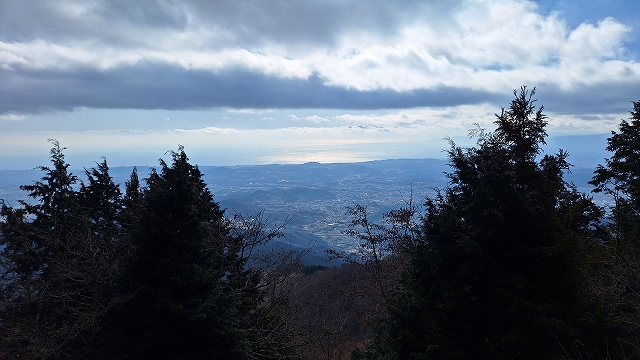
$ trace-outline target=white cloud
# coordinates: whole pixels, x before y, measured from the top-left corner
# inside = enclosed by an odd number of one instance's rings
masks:
[[[353,124],[369,124],[395,128],[420,129],[427,129],[433,134],[440,137],[447,136],[454,132],[458,133],[463,132],[473,127],[475,123],[479,124],[486,127],[490,127],[495,118],[495,113],[497,109],[493,106],[488,104],[483,104],[479,105],[466,105],[453,107],[431,108],[420,108],[359,115],[344,114],[336,116],[336,119]]]
[[[228,110],[230,113],[249,114],[265,114],[273,112],[273,109],[230,109]]]
[[[327,118],[316,115],[311,115],[313,116],[306,116],[304,119],[313,123],[317,123],[317,124],[321,123],[330,122],[331,120]]]
[[[598,23],[597,26],[590,24],[582,24],[572,32],[561,49],[561,58],[566,61],[576,61],[610,59],[624,55],[624,49],[621,42],[625,35],[630,32],[631,29],[619,23],[613,18],[606,18]]]
[[[571,115],[558,114],[549,117],[548,122],[547,131],[556,135],[571,134],[598,134],[609,133],[617,128],[620,122],[620,119],[627,118],[628,114],[620,113],[622,114],[591,114]]]
[[[455,22],[445,30],[435,28],[430,22],[420,22],[404,28],[402,38],[392,44],[360,44],[356,38],[345,44],[343,49],[330,58],[317,58],[313,65],[330,83],[360,89],[390,88],[396,90],[409,90],[441,86],[464,87],[501,92],[510,90],[515,84],[530,83],[556,83],[566,88],[583,83],[591,84],[611,79],[640,81],[640,63],[621,58],[624,54],[623,40],[630,29],[609,17],[596,25],[584,24],[573,30],[567,29],[565,23],[554,14],[545,17],[535,13],[536,7],[530,2],[504,0],[500,1],[470,1],[455,18]],[[620,73],[631,74],[631,79],[621,77]]]
[[[247,127],[240,129],[229,126],[207,126],[188,129],[150,130],[54,131],[0,132],[0,160],[18,153],[22,156],[38,156],[45,161],[48,150],[47,138],[56,138],[66,147],[75,167],[90,166],[102,156],[106,156],[112,166],[129,165],[155,165],[159,157],[181,144],[185,146],[192,161],[201,165],[223,165],[269,163],[291,163],[311,161],[330,162],[371,160],[389,158],[411,158],[444,157],[442,150],[448,148],[445,136],[454,137],[459,145],[473,145],[475,140],[465,135],[478,124],[489,131],[494,129],[495,112],[500,110],[488,104],[439,108],[426,108],[391,110],[370,113],[339,111],[297,115],[275,110],[273,116],[297,118],[296,126],[287,126],[285,121],[279,127],[264,129]],[[629,114],[596,114],[580,116],[548,112],[549,122],[547,129],[551,135],[605,133],[615,129],[621,118],[625,118]],[[173,113],[176,119],[184,118],[189,113]],[[22,167],[29,168],[42,163],[23,163]],[[98,110],[86,110],[84,115],[89,117]],[[316,123],[309,120],[318,118],[324,121]],[[125,117],[124,122],[134,121]],[[119,116],[126,116],[126,112],[121,112]]]
[[[344,28],[335,41],[328,44],[320,43],[304,51],[287,45],[286,38],[272,37],[251,45],[240,42],[219,42],[221,23],[209,22],[188,3],[163,4],[157,11],[165,17],[177,16],[186,18],[181,26],[167,29],[143,22],[139,24],[117,20],[124,30],[114,30],[99,7],[61,1],[60,13],[63,18],[96,20],[95,26],[108,32],[126,31],[127,36],[141,36],[140,42],[115,42],[108,36],[67,37],[0,42],[0,65],[7,70],[22,67],[28,69],[66,71],[80,67],[102,70],[145,62],[177,65],[187,70],[204,70],[216,72],[239,67],[278,77],[304,79],[316,73],[329,84],[362,90],[389,89],[402,91],[443,86],[486,90],[498,92],[509,91],[515,84],[550,82],[568,88],[581,83],[591,84],[606,80],[625,81],[640,81],[640,64],[624,58],[624,39],[631,29],[609,17],[596,24],[584,24],[570,30],[557,14],[541,15],[534,2],[515,0],[469,0],[452,9],[445,16],[447,21],[438,21],[428,7],[420,8],[420,12],[399,18],[395,36],[385,36],[371,28]],[[232,40],[240,35],[238,28],[231,28],[225,36]],[[277,16],[269,12],[264,16]]]
[[[22,121],[27,119],[28,117],[24,115],[18,114],[9,113],[7,114],[0,114],[0,121]]]

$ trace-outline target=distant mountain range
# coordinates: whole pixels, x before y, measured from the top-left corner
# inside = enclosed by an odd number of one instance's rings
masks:
[[[380,221],[384,213],[399,207],[411,198],[420,204],[426,196],[433,195],[436,189],[447,185],[445,173],[449,169],[446,160],[434,159],[405,160],[386,160],[356,163],[343,163],[331,164],[309,163],[294,165],[268,165],[223,167],[209,166],[200,167],[206,182],[220,204],[229,214],[238,213],[250,215],[262,210],[268,219],[277,223],[287,221],[283,240],[275,246],[313,247],[306,259],[307,263],[322,263],[325,249],[330,248],[346,250],[355,246],[355,240],[343,234],[349,221],[345,209],[356,204],[366,205],[371,215],[371,220]],[[24,199],[26,194],[18,189],[20,185],[32,183],[43,175],[40,170],[0,170],[0,198],[15,206],[18,199]],[[592,177],[593,169],[576,167],[565,178],[575,183],[581,191],[589,192],[592,188],[587,183]],[[110,171],[116,183],[124,184],[134,167],[113,167]],[[146,178],[150,169],[142,167],[137,169],[141,178]],[[74,173],[84,179],[84,170],[75,170]]]

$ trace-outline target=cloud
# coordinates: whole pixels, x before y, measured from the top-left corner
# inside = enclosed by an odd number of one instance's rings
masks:
[[[627,113],[632,108],[631,101],[635,101],[640,100],[640,82],[635,81],[635,76],[630,76],[629,80],[617,82],[609,82],[603,81],[591,84],[584,84],[570,89],[566,89],[556,84],[543,82],[539,83],[536,96],[539,105],[544,105],[548,112],[552,112],[560,114],[614,114]],[[624,70],[619,70],[624,73]]]
[[[141,63],[133,66],[119,67],[104,71],[80,70],[72,72],[60,72],[44,70],[20,71],[0,70],[0,93],[5,100],[0,103],[0,112],[38,112],[54,110],[71,110],[77,107],[102,108],[173,109],[202,109],[216,107],[249,108],[316,108],[371,109],[425,106],[429,105],[444,106],[485,101],[499,96],[487,92],[464,89],[422,89],[405,92],[383,89],[363,91],[325,84],[317,75],[304,80],[280,78],[242,69],[234,69],[219,73],[204,71],[187,71],[181,67],[154,63]]]
[[[318,124],[328,122],[332,121],[331,120],[327,118],[316,115],[312,115],[304,118],[306,120],[312,123],[316,123]]]
[[[27,116],[20,114],[7,113],[5,114],[0,114],[0,121],[22,121],[28,118],[27,117]]]
[[[265,114],[273,112],[273,110],[271,109],[229,109],[230,114],[231,113],[246,114]]]
[[[82,107],[104,109],[205,109],[221,107],[243,109],[308,108],[361,109],[391,109],[488,103],[504,106],[512,89],[526,83],[552,95],[550,102],[560,112],[618,112],[630,93],[639,93],[640,65],[625,46],[632,28],[610,17],[569,28],[558,13],[543,14],[536,2],[520,0],[404,1],[391,3],[382,0],[304,1],[279,0],[266,2],[175,0],[108,1],[84,2],[68,0],[52,0],[42,4],[19,1],[0,2],[0,113],[37,113],[56,110],[67,111]]]
[[[258,125],[241,127],[208,125],[191,128],[178,128],[178,124],[187,125],[191,123],[178,120],[190,116],[190,112],[172,112],[172,120],[164,130],[141,129],[135,130],[83,130],[71,127],[67,130],[0,132],[0,163],[2,167],[29,168],[45,163],[49,147],[48,138],[57,138],[68,150],[69,160],[75,167],[90,166],[102,156],[108,157],[111,166],[130,165],[155,165],[159,156],[181,144],[185,145],[192,161],[202,165],[220,165],[276,163],[360,161],[389,158],[411,158],[444,157],[442,150],[449,147],[444,137],[453,137],[458,145],[473,145],[476,140],[467,138],[466,133],[477,124],[490,131],[494,129],[495,114],[500,109],[490,104],[479,104],[448,107],[361,111],[319,110],[277,110],[272,112],[276,118],[297,118],[298,122],[282,121],[278,127],[262,128]],[[615,129],[620,119],[628,117],[629,103],[626,108],[618,114],[590,114],[579,116],[545,111],[549,117],[548,131],[553,135],[564,134],[600,134]],[[138,118],[136,114],[126,117],[127,112],[112,110],[102,115],[104,120],[117,116],[121,122],[113,128],[125,129]],[[81,117],[91,117],[93,112],[104,111],[83,109]],[[212,117],[212,112],[203,112],[203,119]],[[312,119],[325,119],[315,124]],[[221,110],[217,117],[226,112]],[[42,115],[49,120],[53,117]],[[164,118],[158,115],[162,123]]]
[[[345,32],[356,30],[374,34],[378,36],[393,36],[407,19],[417,12],[442,17],[446,11],[459,1],[448,1],[446,5],[413,0],[402,0],[392,3],[378,0],[364,1],[357,0],[335,1],[311,0],[303,2],[286,0],[249,2],[230,0],[205,1],[201,0],[140,0],[133,3],[123,0],[86,2],[62,0],[52,0],[42,4],[36,4],[16,1],[2,3],[4,16],[0,28],[0,32],[8,37],[21,41],[28,38],[51,38],[75,41],[89,37],[102,39],[106,42],[129,47],[161,47],[179,40],[191,46],[210,47],[240,46],[253,47],[276,43],[305,48],[310,44],[332,44],[340,41]],[[164,34],[165,40],[157,42]]]

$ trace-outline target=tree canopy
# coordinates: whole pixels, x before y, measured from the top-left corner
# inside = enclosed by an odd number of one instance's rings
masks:
[[[599,209],[589,198],[564,181],[563,172],[568,170],[567,152],[560,150],[554,155],[541,155],[546,135],[546,118],[541,107],[536,110],[533,90],[522,87],[509,106],[496,116],[494,132],[477,131],[478,141],[476,147],[462,148],[453,144],[448,152],[451,170],[448,174],[450,185],[434,197],[426,200],[426,212],[422,220],[422,234],[418,241],[407,245],[412,261],[402,285],[389,305],[389,315],[378,338],[363,352],[356,353],[356,358],[494,359],[563,357],[569,352],[592,353],[602,350],[609,340],[615,343],[614,331],[601,315],[600,308],[590,300],[583,272],[585,257],[582,249],[598,244]]]
[[[260,220],[245,221],[239,215],[232,220],[227,218],[205,183],[197,166],[191,165],[182,147],[171,153],[171,164],[160,160],[160,171],[152,169],[142,188],[135,168],[126,184],[124,196],[111,177],[106,159],[85,172],[87,182],[82,182],[68,170],[63,150],[56,141],[52,141],[51,167],[39,167],[45,174],[40,181],[22,187],[34,201],[22,201],[17,209],[2,203],[0,230],[1,249],[0,308],[0,352],[8,358],[54,359],[58,358],[215,359],[286,358],[293,354],[285,331],[275,327],[279,323],[276,308],[263,303],[266,287],[261,270],[253,266],[260,261],[250,258],[253,248],[279,236],[278,228],[268,231]],[[258,318],[271,319],[271,322],[255,323]]]

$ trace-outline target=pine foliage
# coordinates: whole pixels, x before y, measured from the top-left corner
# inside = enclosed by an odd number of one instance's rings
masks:
[[[561,150],[553,155],[541,155],[545,137],[546,118],[542,108],[536,109],[532,91],[522,87],[509,107],[496,116],[496,130],[491,133],[477,131],[477,147],[463,148],[453,145],[448,153],[452,171],[447,174],[451,184],[436,196],[426,200],[426,214],[422,221],[422,237],[414,244],[408,244],[412,260],[404,282],[389,305],[389,315],[378,338],[364,351],[356,352],[355,358],[428,359],[563,358],[579,344],[584,344],[577,353],[594,355],[605,348],[609,341],[616,343],[615,331],[605,322],[600,305],[591,301],[584,272],[586,257],[584,248],[598,246],[600,209],[563,180],[563,172],[568,170],[567,153]]]
[[[0,352],[2,358],[55,359],[59,358],[196,359],[244,359],[293,358],[295,354],[288,343],[288,333],[274,327],[282,323],[277,304],[264,305],[265,287],[261,270],[254,268],[251,257],[254,248],[280,235],[278,228],[266,232],[265,223],[227,219],[204,182],[200,170],[190,164],[182,147],[171,153],[171,164],[160,161],[160,171],[153,170],[142,187],[135,168],[126,184],[124,196],[111,178],[106,159],[85,172],[87,182],[80,182],[68,169],[63,150],[56,141],[52,141],[51,167],[39,167],[45,174],[40,181],[22,187],[34,201],[24,201],[16,208],[2,203],[0,229],[1,250],[0,257]]]
[[[162,161],[160,172],[152,171],[142,195],[142,206],[139,221],[133,228],[130,236],[135,253],[126,270],[123,278],[135,294],[132,299],[114,311],[115,329],[106,331],[116,339],[108,339],[117,346],[110,346],[108,356],[131,356],[135,358],[183,358],[187,359],[234,358],[244,358],[250,348],[237,307],[238,300],[233,297],[224,263],[235,254],[229,253],[227,231],[223,218],[223,213],[204,183],[199,169],[189,163],[183,150],[171,153],[173,162],[169,165]]]

